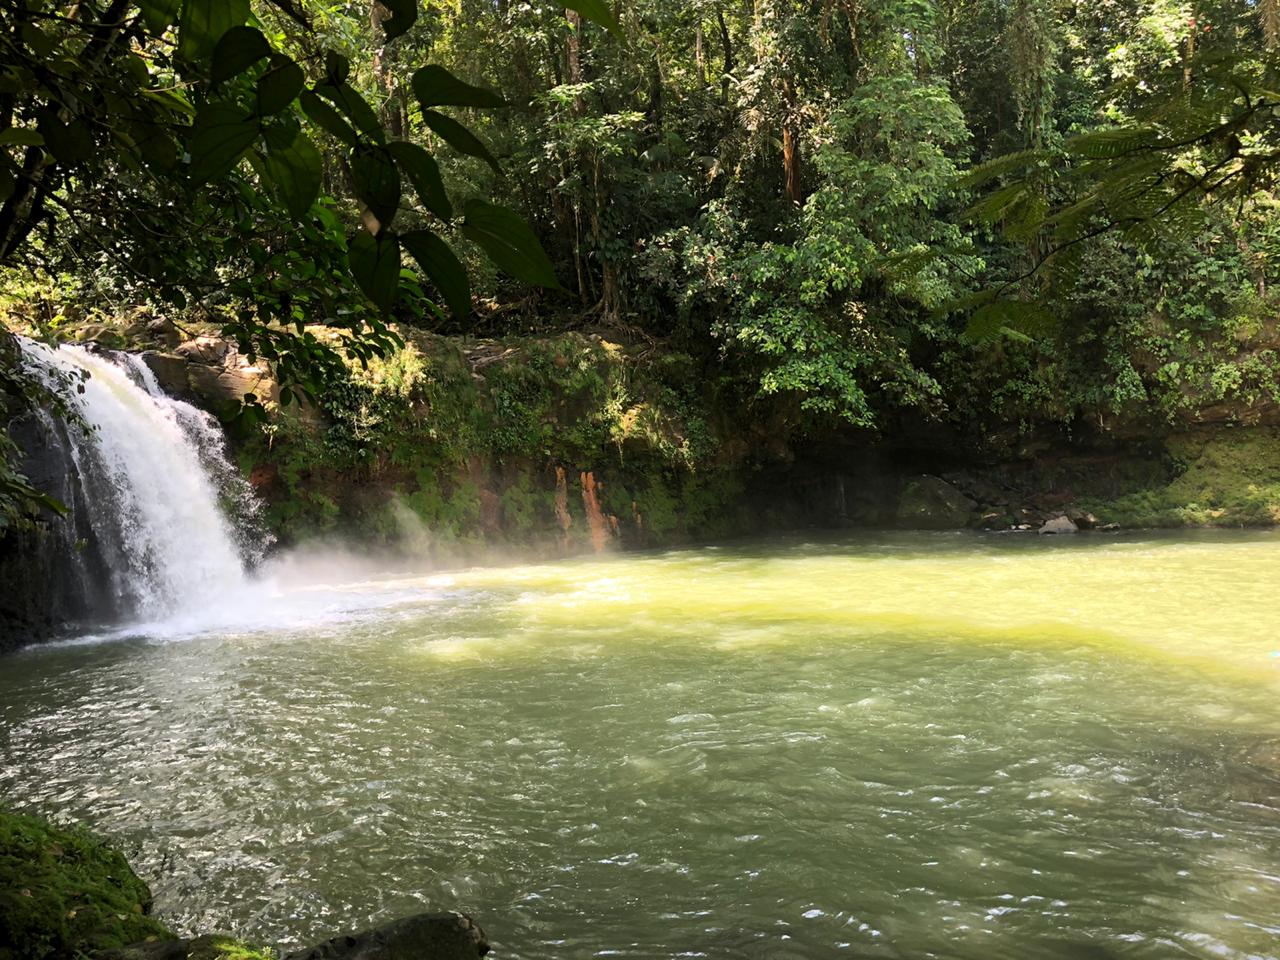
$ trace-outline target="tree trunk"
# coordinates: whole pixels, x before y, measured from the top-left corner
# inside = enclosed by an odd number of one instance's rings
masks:
[[[396,85],[394,69],[396,40],[380,44],[373,53],[372,66],[375,82],[382,98],[380,112],[381,118],[394,138],[404,138],[405,122],[403,104]],[[383,22],[390,18],[390,11],[378,0],[372,0],[369,18],[374,37],[381,35]]]
[[[789,76],[783,79],[783,119],[782,140],[784,171],[785,194],[788,202],[798,206],[803,203],[801,176],[801,158],[797,126],[797,110],[794,83]]]
[[[722,47],[723,67],[721,82],[721,98],[723,103],[728,103],[731,78],[731,74],[736,65],[730,32],[721,9],[717,9],[716,13]]]

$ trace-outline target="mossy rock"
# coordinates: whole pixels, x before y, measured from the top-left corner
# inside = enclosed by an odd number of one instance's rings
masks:
[[[35,817],[0,812],[0,960],[35,960],[70,957],[156,938],[168,938],[173,935],[149,914],[152,896],[147,885],[135,874],[123,856],[98,839],[77,830],[59,829]]]
[[[1168,452],[1179,468],[1176,476],[1167,483],[1139,490],[1112,500],[1082,500],[1080,506],[1093,512],[1101,522],[1116,522],[1126,527],[1226,527],[1272,526],[1280,522],[1280,435],[1272,428],[1233,428],[1169,438]]]
[[[180,939],[141,942],[97,953],[94,960],[273,960],[272,950],[252,946],[230,935],[214,933],[188,940]]]
[[[922,475],[909,481],[903,490],[899,502],[896,519],[899,526],[911,529],[962,529],[977,520],[978,504],[946,480],[930,475]]]

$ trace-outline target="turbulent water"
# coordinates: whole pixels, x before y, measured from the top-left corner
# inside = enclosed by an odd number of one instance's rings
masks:
[[[420,576],[300,563],[275,571],[231,601],[97,642],[28,649],[0,668],[0,793],[18,806],[92,824],[117,838],[155,888],[159,914],[182,930],[228,929],[285,947],[425,908],[460,908],[478,917],[502,957],[1247,958],[1280,958],[1280,640],[1275,629],[1280,537],[1259,534],[1169,538],[908,536],[833,543],[786,542]]]
[[[164,394],[149,368],[137,356],[125,353],[103,354],[70,345],[55,349],[23,340],[24,355],[34,367],[58,372],[79,388],[68,392],[81,422],[67,424],[42,411],[40,440],[52,455],[46,469],[67,486],[57,490],[72,513],[67,521],[51,526],[65,537],[59,565],[70,571],[69,584],[56,599],[74,619],[166,617],[180,611],[209,606],[243,584],[246,561],[254,559],[252,545],[242,540],[236,520],[252,519],[255,505],[247,484],[227,461],[221,429],[210,414]]]

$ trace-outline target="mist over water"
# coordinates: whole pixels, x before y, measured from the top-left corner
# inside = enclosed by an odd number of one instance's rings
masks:
[[[1267,534],[1047,539],[906,534],[824,542],[789,539],[704,549],[438,572],[332,552],[282,557],[242,583],[238,597],[136,627],[108,642],[26,650],[0,670],[0,791],[16,805],[90,823],[118,838],[156,891],[159,914],[183,930],[225,929],[290,947],[420,909],[464,909],[484,925],[501,956],[766,957],[1280,957],[1280,775],[1266,757],[1280,738],[1280,664],[1271,597],[1280,572],[1280,538]]]

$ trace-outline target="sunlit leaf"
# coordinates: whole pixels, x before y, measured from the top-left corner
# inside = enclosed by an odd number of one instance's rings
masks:
[[[575,11],[585,18],[594,22],[616,34],[621,35],[621,27],[606,0],[564,0],[562,6]]]

